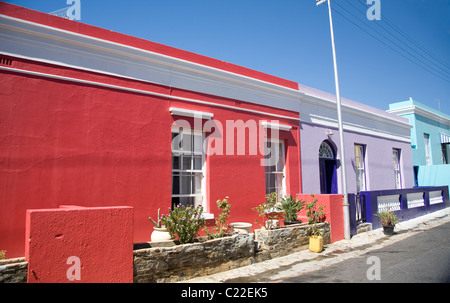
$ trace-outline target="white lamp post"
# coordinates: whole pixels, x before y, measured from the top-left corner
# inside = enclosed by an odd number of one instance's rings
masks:
[[[344,219],[344,223],[345,239],[350,239],[350,224],[349,205],[348,201],[347,180],[345,157],[345,152],[344,139],[342,118],[341,107],[341,102],[339,86],[337,67],[335,46],[333,26],[330,0],[328,0],[328,8],[329,12],[330,27],[331,37],[333,56],[334,67],[335,85],[337,101],[337,107],[338,123],[340,143],[341,166],[342,180],[342,189],[344,200],[343,209]],[[317,6],[327,1],[327,0],[316,0],[316,4]]]

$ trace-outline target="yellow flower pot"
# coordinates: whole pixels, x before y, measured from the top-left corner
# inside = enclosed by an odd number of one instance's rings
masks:
[[[310,236],[309,243],[309,250],[313,252],[321,252],[323,248],[323,237],[321,236]]]

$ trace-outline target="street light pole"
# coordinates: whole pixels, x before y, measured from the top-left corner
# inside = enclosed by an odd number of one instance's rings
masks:
[[[333,55],[334,71],[335,81],[335,85],[337,101],[337,108],[338,122],[340,145],[341,164],[342,182],[342,191],[344,200],[343,205],[344,225],[345,239],[351,239],[350,230],[350,223],[349,206],[348,199],[347,182],[347,178],[345,156],[345,151],[344,138],[342,118],[341,105],[341,101],[339,85],[337,67],[336,53],[335,49],[334,34],[332,18],[331,5],[331,0],[328,0],[329,17],[330,25],[331,39]],[[327,0],[316,0],[316,4],[317,6],[321,4]]]

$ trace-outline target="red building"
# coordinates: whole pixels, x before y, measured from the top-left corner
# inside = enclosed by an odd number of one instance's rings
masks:
[[[61,205],[96,206],[132,206],[134,210],[134,242],[149,241],[152,225],[148,218],[156,215],[158,208],[163,212],[177,203],[203,205],[207,219],[217,215],[216,200],[229,196],[231,205],[231,221],[255,222],[256,214],[251,208],[263,202],[266,192],[277,191],[282,194],[301,193],[299,112],[276,108],[277,101],[294,102],[298,97],[298,84],[293,82],[199,55],[9,4],[0,2],[0,249],[6,250],[9,258],[24,256],[26,209],[56,208]],[[267,166],[268,156],[277,160]]]

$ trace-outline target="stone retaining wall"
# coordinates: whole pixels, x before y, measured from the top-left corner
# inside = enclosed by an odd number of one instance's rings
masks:
[[[308,229],[312,226],[306,223],[301,224],[296,224],[281,228],[269,230],[261,229],[255,231],[256,239],[258,244],[257,249],[257,261],[263,261],[265,260],[283,256],[306,248],[309,244]],[[331,243],[330,223],[326,222],[316,224],[316,226],[322,230],[323,236],[323,245]]]
[[[203,238],[199,239],[197,243],[178,245],[171,241],[159,243],[146,243],[136,244],[133,253],[134,262],[133,271],[133,282],[138,283],[154,283],[175,282],[212,274],[286,255],[307,248],[309,238],[307,232],[310,225],[306,224],[300,224],[271,230],[256,230],[254,234],[235,234],[222,238],[210,240]],[[27,281],[27,263],[24,257],[0,261],[0,283],[19,283]],[[324,244],[330,244],[330,223],[320,223],[316,225],[323,230],[324,238]]]
[[[24,257],[22,258],[17,258],[2,260],[0,260],[0,283],[23,283],[27,282],[27,274],[28,262],[26,262]]]
[[[174,282],[207,275],[251,264],[254,258],[255,248],[254,234],[236,234],[232,236],[210,240],[201,239],[198,243],[179,245],[168,247],[158,247],[134,250],[134,282],[142,283],[155,282]]]

